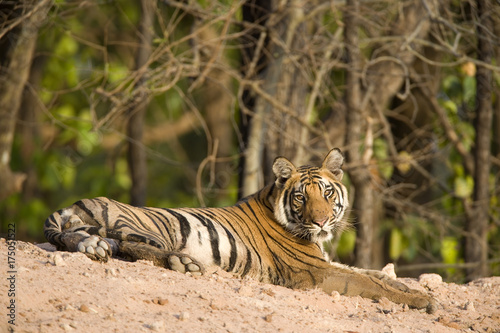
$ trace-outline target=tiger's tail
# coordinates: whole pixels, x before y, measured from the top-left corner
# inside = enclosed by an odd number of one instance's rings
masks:
[[[48,217],[44,224],[44,235],[49,242],[54,245],[60,250],[76,251],[77,243],[91,235],[96,235],[106,237],[106,229],[87,212],[86,204],[92,200],[84,200],[86,199],[75,202],[72,206],[64,208],[55,212]]]
[[[63,227],[66,223],[69,217],[67,214],[67,208],[56,211],[52,214],[45,220],[44,227],[44,233],[45,237],[50,243],[54,245],[59,249],[64,249],[66,246],[62,239],[64,235],[63,232]]]

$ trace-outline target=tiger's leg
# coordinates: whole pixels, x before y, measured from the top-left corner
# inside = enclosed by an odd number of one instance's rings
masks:
[[[384,297],[395,303],[406,304],[412,308],[425,309],[429,313],[435,312],[437,308],[436,301],[430,296],[425,293],[411,289],[405,286],[404,290],[393,287],[382,280],[375,277],[336,267],[335,266],[318,286],[326,292],[338,291],[340,294],[348,296],[360,296],[376,300]]]
[[[204,266],[190,256],[183,253],[164,250],[142,242],[126,241],[121,241],[119,247],[120,255],[125,256],[135,261],[140,259],[153,261],[154,265],[162,267],[183,273],[189,272],[194,275],[202,275],[205,271]]]
[[[386,284],[396,289],[406,292],[412,292],[412,289],[411,289],[403,283],[398,281],[382,271],[376,270],[367,269],[363,269],[342,264],[334,262],[331,262],[332,265],[339,268],[349,270],[355,272],[359,274],[373,277],[382,281]]]

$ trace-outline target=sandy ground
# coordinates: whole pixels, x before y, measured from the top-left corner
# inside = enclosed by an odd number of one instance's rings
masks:
[[[472,332],[500,332],[500,277],[481,279],[465,285],[443,283],[437,275],[423,275],[419,280],[401,279],[413,288],[427,289],[440,303],[438,311],[432,315],[384,300],[376,302],[358,297],[345,297],[337,294],[328,295],[319,290],[301,291],[260,283],[253,280],[235,278],[224,272],[213,270],[201,277],[193,277],[157,267],[146,261],[130,262],[114,259],[105,264],[93,262],[82,254],[77,253],[57,252],[48,244],[35,245],[18,241],[14,255],[10,256],[7,242],[0,238],[0,258],[2,274],[0,289],[2,308],[0,332],[7,332],[13,328],[15,332]],[[15,326],[8,324],[9,319],[14,322]]]

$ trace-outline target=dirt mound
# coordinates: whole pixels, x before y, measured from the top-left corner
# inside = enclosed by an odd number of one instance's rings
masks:
[[[345,297],[337,294],[328,295],[319,290],[301,291],[260,283],[249,279],[237,279],[222,271],[214,270],[201,277],[193,277],[156,267],[147,261],[129,262],[113,259],[105,264],[93,262],[81,253],[56,252],[50,244],[35,245],[18,241],[14,252],[3,238],[0,242],[0,260],[3,264],[0,294],[4,305],[0,330],[5,333],[12,326],[16,332],[262,332],[452,332],[462,331],[500,332],[500,277],[485,278],[463,285],[443,283],[438,275],[424,275],[418,280],[400,279],[413,288],[427,289],[440,303],[438,311],[432,315],[384,300],[376,302],[359,297]]]

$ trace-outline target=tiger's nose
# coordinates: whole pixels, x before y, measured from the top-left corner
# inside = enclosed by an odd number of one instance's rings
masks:
[[[320,218],[317,218],[313,220],[313,223],[319,226],[319,227],[323,227],[326,222],[328,221],[328,217],[324,217]]]

